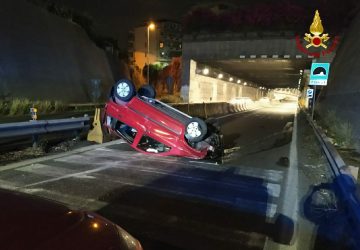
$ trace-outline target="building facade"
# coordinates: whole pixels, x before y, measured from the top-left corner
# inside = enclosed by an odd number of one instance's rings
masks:
[[[182,46],[182,28],[181,24],[173,21],[162,20],[155,22],[155,29],[148,32],[148,27],[145,25],[134,28],[129,34],[129,57],[130,65],[135,68],[142,69],[148,64],[155,64],[163,67],[169,64],[172,58],[181,56]],[[149,45],[148,42],[148,34],[149,36]],[[149,48],[149,54],[147,53]]]

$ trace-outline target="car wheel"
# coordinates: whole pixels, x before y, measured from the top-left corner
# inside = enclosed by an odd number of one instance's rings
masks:
[[[125,79],[121,79],[123,80],[120,80],[115,84],[114,95],[117,98],[122,101],[127,102],[131,100],[132,98],[136,93],[134,84],[129,80]]]
[[[198,118],[194,117],[196,118],[191,118],[189,122],[187,123],[185,132],[185,136],[188,140],[190,142],[198,142],[202,141],[207,133],[207,127],[206,123],[202,120]]]
[[[142,86],[138,91],[138,94],[141,96],[146,96],[144,97],[153,98],[153,100],[156,96],[156,92],[154,88],[150,85],[146,85]]]

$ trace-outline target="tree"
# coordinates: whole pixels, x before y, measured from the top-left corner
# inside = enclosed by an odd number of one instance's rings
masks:
[[[150,63],[149,72],[149,84],[153,85],[155,87],[157,79],[158,79],[159,72],[161,69],[161,67],[157,65],[151,64]],[[147,73],[148,65],[146,64],[143,68],[143,72],[142,70],[143,76],[146,80],[147,82]]]

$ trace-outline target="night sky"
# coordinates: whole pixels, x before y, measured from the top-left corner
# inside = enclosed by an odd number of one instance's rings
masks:
[[[94,22],[96,30],[99,34],[109,36],[119,40],[119,44],[122,48],[126,48],[127,44],[127,31],[134,27],[134,26],[141,25],[144,21],[152,19],[169,19],[179,21],[183,20],[181,19],[191,7],[197,4],[208,3],[212,1],[204,0],[179,0],[175,1],[171,0],[132,0],[128,1],[120,0],[54,0],[54,2],[59,3],[83,13],[87,13],[94,18]],[[225,2],[236,4],[254,2],[254,0],[234,0]],[[265,1],[257,1],[260,2],[267,2]]]
[[[239,5],[244,5],[248,4],[269,2],[273,3],[282,1],[284,0],[234,0],[220,1],[198,0],[197,1],[191,0],[131,0],[127,1],[121,0],[51,0],[54,2],[72,8],[81,13],[86,13],[93,17],[95,32],[101,35],[118,39],[120,47],[127,50],[127,39],[128,31],[134,27],[140,25],[147,20],[166,19],[181,21],[184,15],[195,5],[199,4],[224,2]],[[304,5],[309,5],[309,9],[320,8],[337,8],[335,3],[339,0],[287,0],[300,3]],[[350,1],[356,0],[343,0],[343,2]]]

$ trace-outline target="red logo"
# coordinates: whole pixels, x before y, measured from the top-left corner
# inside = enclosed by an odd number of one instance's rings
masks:
[[[313,21],[310,27],[310,34],[305,32],[304,42],[305,40],[308,44],[304,46],[302,43],[304,41],[298,35],[296,38],[296,44],[298,49],[302,52],[313,57],[318,58],[322,55],[324,56],[333,52],[336,48],[340,40],[339,36],[335,36],[330,47],[326,44],[330,38],[328,34],[324,33],[324,29],[322,23],[318,10],[316,10]],[[309,47],[313,49],[312,51],[309,51]]]

